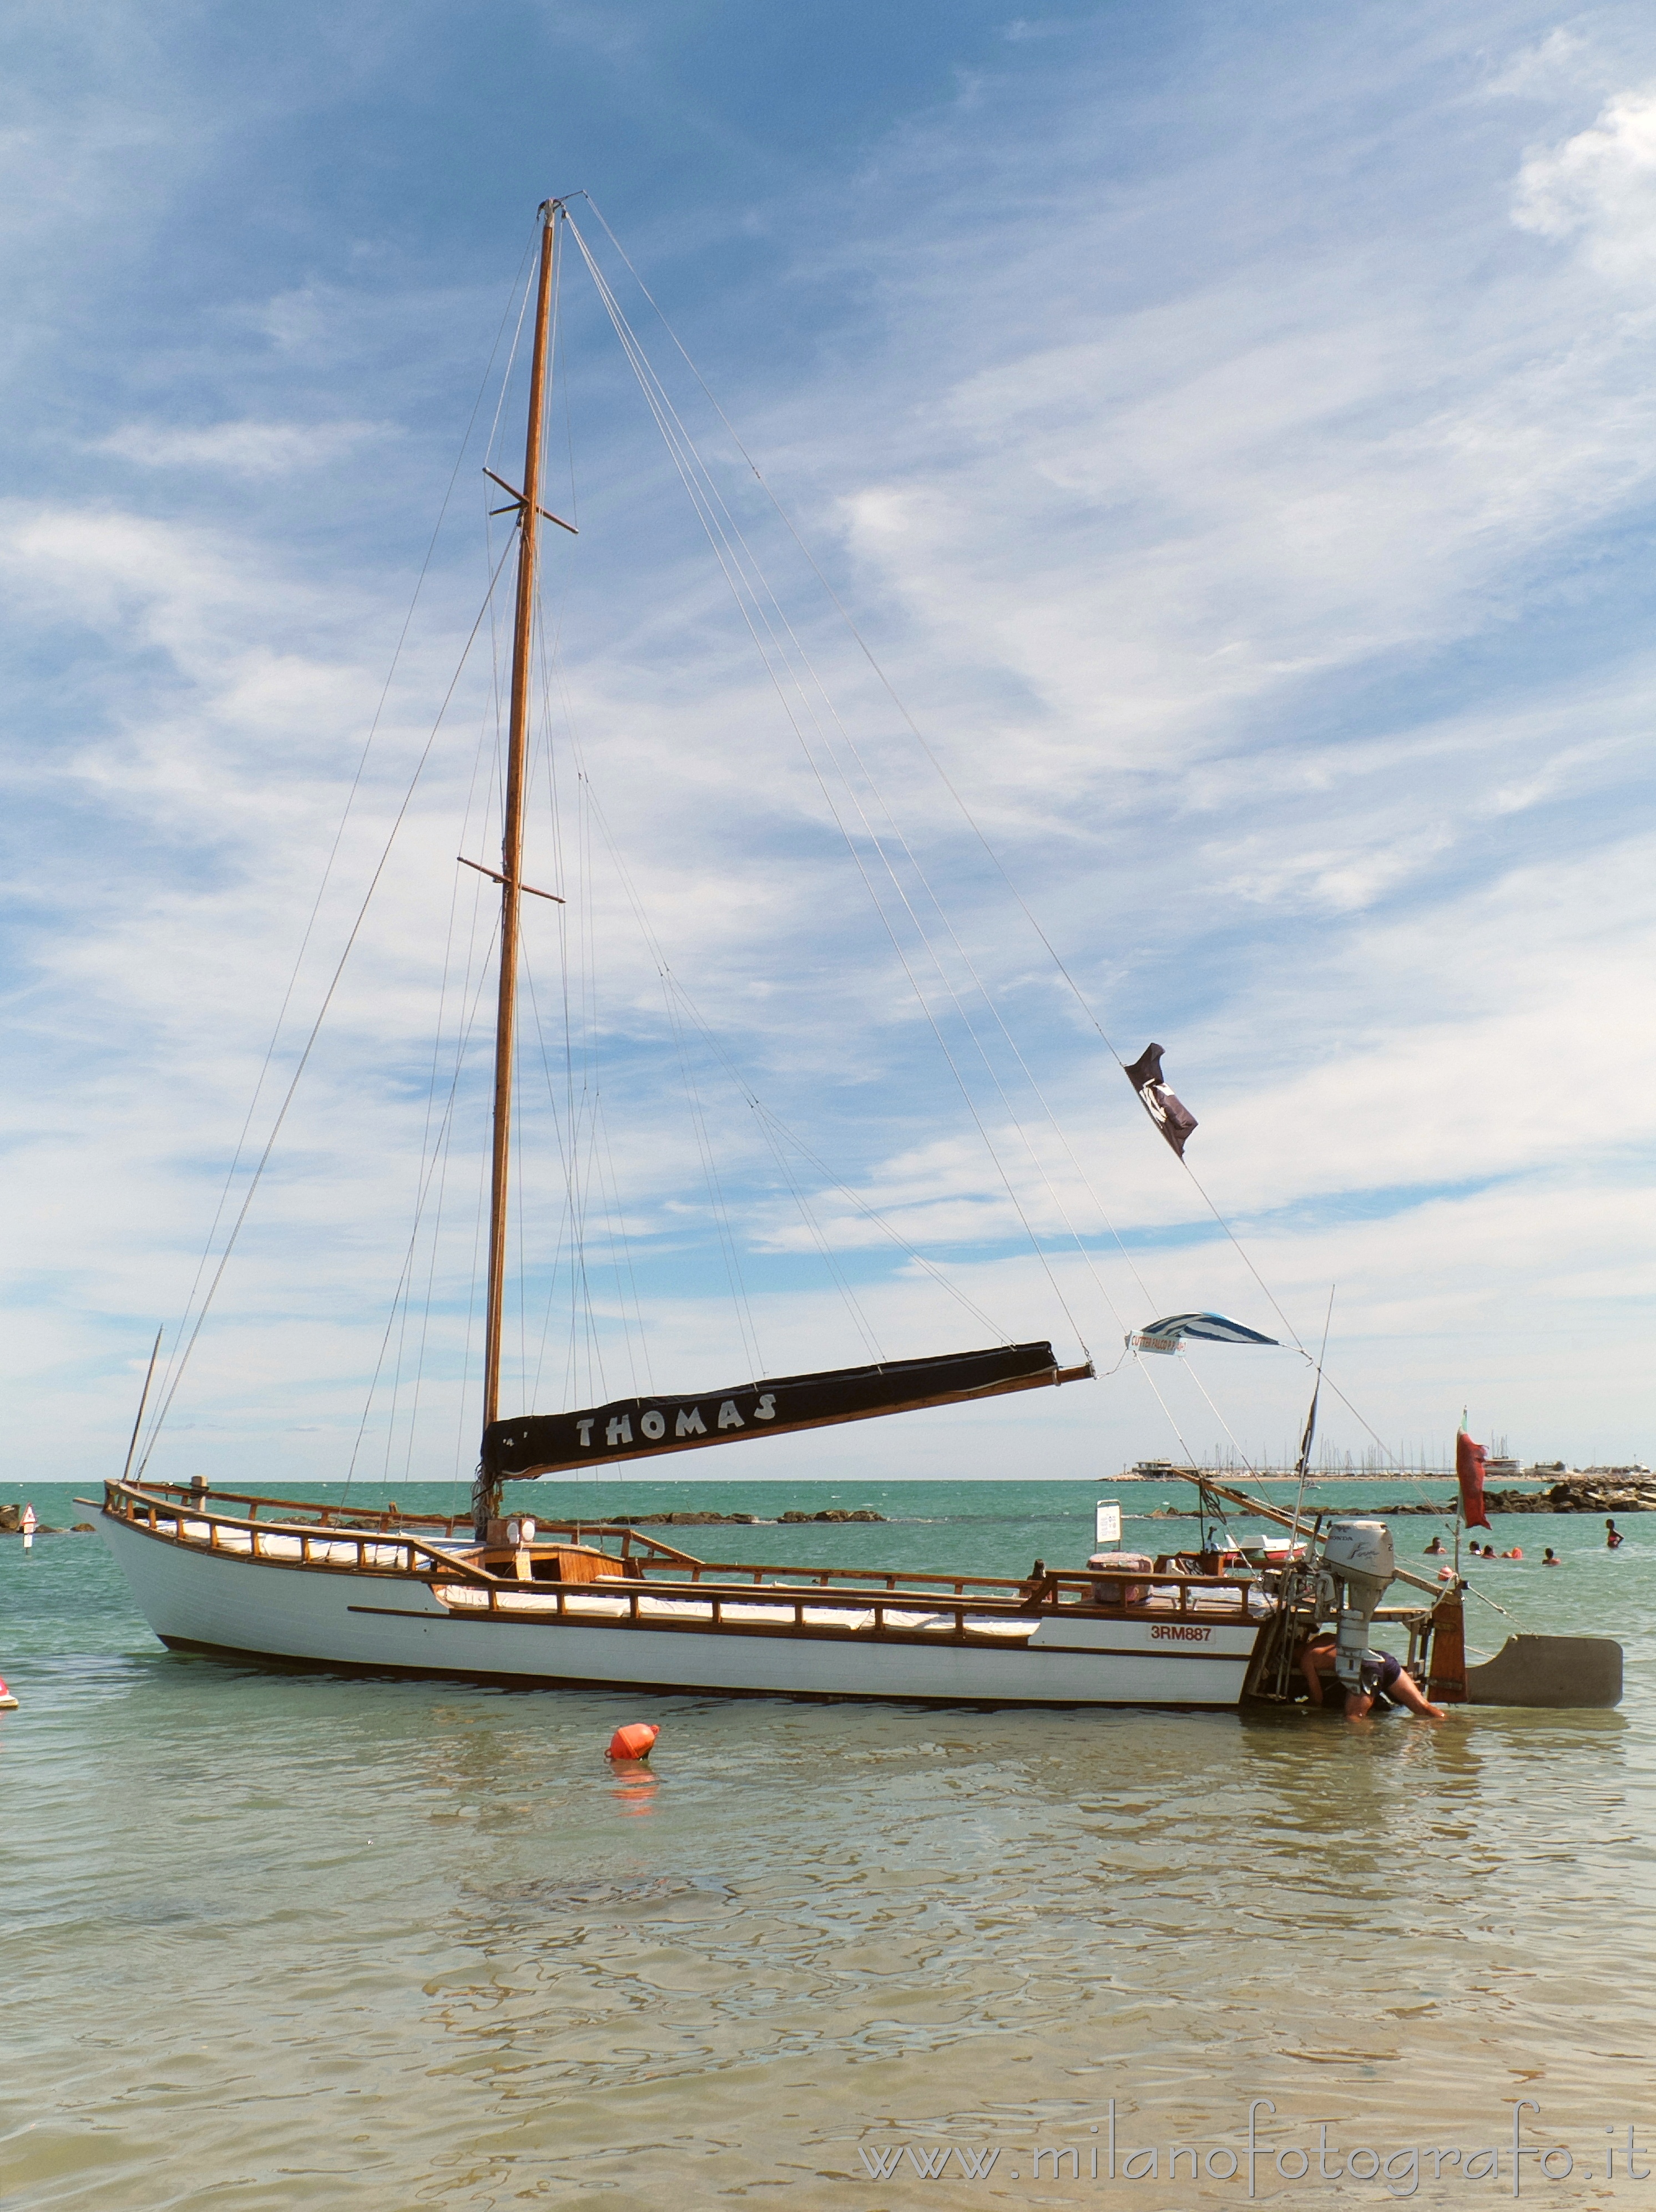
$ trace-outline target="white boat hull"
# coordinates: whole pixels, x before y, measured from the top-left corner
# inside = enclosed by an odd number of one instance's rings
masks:
[[[588,1616],[551,1615],[544,1595],[526,1589],[519,1609],[467,1615],[417,1577],[280,1564],[168,1540],[105,1511],[98,1524],[153,1632],[171,1648],[344,1669],[482,1680],[502,1684],[966,1704],[1231,1708],[1239,1704],[1260,1626],[1255,1620],[1195,1623],[1114,1618],[1041,1619],[1029,1629],[983,1622],[984,1643],[821,1626],[849,1616],[825,1607],[813,1613],[821,1633],[765,1624],[764,1594],[756,1593],[746,1621],[734,1605],[716,1626],[704,1604],[663,1600],[648,1621],[629,1617],[621,1601],[596,1592],[576,1600]]]

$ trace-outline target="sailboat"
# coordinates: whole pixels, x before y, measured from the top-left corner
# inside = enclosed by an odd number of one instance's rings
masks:
[[[1361,1644],[1383,1586],[1361,1536],[1346,1560],[1328,1531],[1318,1562],[1276,1573],[1227,1571],[1227,1554],[1160,1559],[1105,1552],[1070,1570],[1036,1565],[1026,1577],[705,1559],[628,1525],[549,1521],[506,1506],[505,1486],[555,1474],[581,1475],[819,1429],[1090,1380],[1091,1359],[1065,1364],[1044,1340],[737,1382],[705,1390],[636,1395],[554,1413],[502,1408],[522,903],[525,815],[541,524],[563,525],[543,506],[543,452],[557,254],[567,202],[542,204],[521,487],[488,472],[508,493],[517,562],[499,868],[481,870],[499,890],[481,1434],[470,1513],[429,1516],[155,1480],[134,1460],[144,1403],[121,1476],[106,1482],[96,1522],[155,1635],[171,1649],[236,1660],[494,1683],[992,1705],[1234,1707],[1247,1695],[1283,1695],[1294,1642],[1331,1606]],[[1409,1615],[1439,1695],[1466,1695],[1453,1595],[1404,1573],[1434,1603]],[[1179,1332],[1270,1343],[1219,1316],[1186,1314],[1130,1340],[1165,1352]],[[1165,1134],[1174,1101],[1160,1089],[1159,1047],[1128,1076],[1158,1094]]]
[[[502,1410],[502,1346],[506,1310],[525,810],[539,553],[544,521],[542,465],[556,251],[568,204],[551,199],[541,209],[522,482],[508,490],[516,541],[515,598],[499,870],[499,919],[481,1444],[470,1515],[426,1516],[154,1480],[143,1464],[106,1483],[96,1523],[155,1634],[171,1649],[236,1658],[500,1682],[993,1704],[1234,1705],[1269,1607],[1252,1584],[1215,1573],[1146,1583],[1140,1566],[1108,1564],[1020,1578],[704,1560],[633,1528],[603,1530],[504,1510],[505,1483],[596,1469],[1086,1380],[1091,1361],[1064,1365],[1044,1340],[735,1382],[710,1390],[642,1395],[553,1414]]]

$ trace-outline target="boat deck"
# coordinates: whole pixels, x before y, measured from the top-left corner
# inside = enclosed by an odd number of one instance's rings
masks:
[[[1089,1620],[1152,1622],[1163,1638],[1221,1624],[1255,1628],[1275,1607],[1254,1582],[1136,1568],[1044,1571],[1026,1579],[701,1560],[636,1529],[542,1523],[530,1545],[481,1545],[456,1522],[414,1522],[385,1513],[221,1493],[167,1495],[157,1486],[109,1484],[105,1508],[155,1539],[195,1552],[286,1568],[417,1583],[448,1615],[771,1634],[937,1640],[1016,1646],[1069,1636]],[[618,1547],[608,1553],[591,1542],[598,1535]]]

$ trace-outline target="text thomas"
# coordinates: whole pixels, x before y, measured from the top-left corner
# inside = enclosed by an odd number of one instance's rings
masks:
[[[700,1405],[673,1408],[673,1436],[677,1440],[705,1435],[708,1431]],[[602,1445],[611,1449],[631,1444],[634,1440],[630,1414],[612,1417],[606,1425]],[[652,1443],[666,1437],[667,1416],[661,1408],[649,1408],[640,1416],[639,1427],[642,1438]],[[725,1399],[719,1404],[715,1419],[716,1431],[737,1431],[747,1425],[734,1399]],[[775,1393],[760,1393],[749,1410],[747,1419],[765,1423],[776,1418]],[[598,1416],[579,1418],[575,1424],[581,1449],[594,1449],[593,1434]]]

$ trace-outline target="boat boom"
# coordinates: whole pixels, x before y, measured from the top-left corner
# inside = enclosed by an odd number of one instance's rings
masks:
[[[1304,1521],[1240,1490],[1214,1480],[1205,1475],[1183,1474],[1182,1479],[1195,1481],[1204,1490],[1250,1514],[1299,1534],[1304,1528]],[[1409,1571],[1396,1568],[1392,1577],[1439,1598],[1455,1586],[1429,1580]]]

